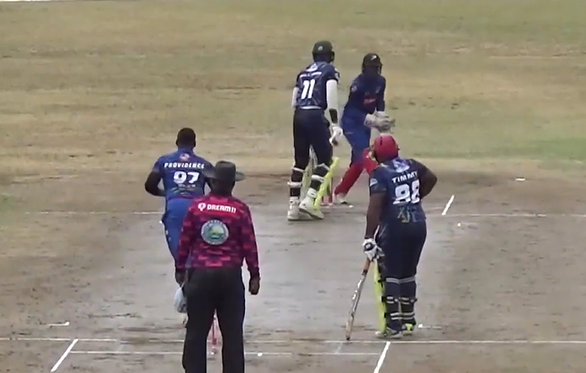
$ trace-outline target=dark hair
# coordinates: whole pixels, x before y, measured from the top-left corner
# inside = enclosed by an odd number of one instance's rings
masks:
[[[177,136],[176,145],[179,146],[186,146],[195,147],[196,143],[196,135],[195,131],[191,128],[183,128],[178,132]]]
[[[228,196],[232,195],[232,192],[235,186],[236,182],[225,183],[224,181],[212,179],[210,184],[211,192],[217,195]]]

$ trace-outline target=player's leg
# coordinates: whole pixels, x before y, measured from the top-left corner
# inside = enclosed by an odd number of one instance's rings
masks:
[[[318,219],[323,219],[323,215],[315,201],[318,195],[318,191],[323,183],[328,172],[332,157],[332,148],[329,141],[330,133],[327,122],[321,113],[316,112],[311,115],[321,115],[311,121],[312,126],[308,128],[311,130],[309,140],[317,159],[317,165],[312,174],[309,188],[305,197],[300,204],[300,210],[306,212],[312,217]]]
[[[306,110],[296,110],[294,115],[293,128],[294,166],[293,164],[290,180],[288,183],[290,192],[289,201],[289,209],[287,215],[287,220],[300,220],[302,217],[299,208],[301,197],[301,191],[303,184],[303,177],[305,170],[309,163],[310,153],[310,143],[307,132],[307,127],[304,122],[306,114]]]
[[[386,306],[385,318],[386,320],[386,330],[382,333],[377,333],[378,336],[384,338],[398,338],[402,337],[403,326],[401,317],[399,300],[400,296],[400,277],[403,271],[402,264],[404,262],[405,248],[404,236],[401,232],[401,226],[389,227],[378,233],[377,241],[382,249],[384,254],[383,263],[384,261],[384,294]]]
[[[165,214],[162,220],[165,230],[166,238],[169,250],[175,261],[177,260],[177,257],[179,241],[184,218],[192,201],[189,199],[177,198],[168,201]]]
[[[245,290],[240,269],[230,269],[225,272],[221,283],[217,313],[218,321],[222,336],[222,357],[223,373],[244,373],[245,369],[244,340],[243,331],[243,327],[245,312]]]
[[[401,316],[402,322],[404,326],[404,334],[408,335],[412,334],[416,326],[415,311],[415,304],[417,300],[417,290],[416,277],[417,269],[427,235],[426,222],[410,223],[409,228],[410,232],[407,247],[409,248],[404,258],[405,262],[403,268],[400,280],[400,294]]]
[[[345,131],[344,134],[351,147],[351,161],[349,167],[344,174],[340,182],[334,192],[336,203],[347,205],[346,197],[350,190],[354,185],[360,176],[364,168],[364,151],[369,147],[370,141],[370,129],[357,129],[352,131]]]

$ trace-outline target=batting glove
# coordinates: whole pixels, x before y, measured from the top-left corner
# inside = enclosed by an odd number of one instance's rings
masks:
[[[381,255],[382,251],[378,246],[373,238],[366,238],[362,244],[364,253],[367,258],[371,261],[378,259]]]
[[[337,145],[339,139],[343,133],[343,130],[337,125],[332,125],[331,128],[331,132],[330,143],[333,145]]]

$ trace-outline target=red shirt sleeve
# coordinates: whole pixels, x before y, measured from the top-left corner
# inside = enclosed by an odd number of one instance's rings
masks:
[[[247,205],[243,204],[242,208],[241,227],[242,242],[241,243],[245,261],[246,261],[247,267],[251,277],[260,277],[258,251],[255,232],[249,207]]]
[[[187,261],[189,256],[190,252],[194,246],[194,242],[199,232],[195,232],[195,227],[196,223],[194,218],[195,218],[192,207],[190,207],[187,212],[183,222],[182,229],[179,242],[177,262],[176,263],[176,268],[179,270],[185,270]]]

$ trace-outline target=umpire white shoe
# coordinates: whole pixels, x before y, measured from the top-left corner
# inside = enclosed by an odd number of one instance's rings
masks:
[[[320,209],[315,203],[315,198],[310,198],[312,197],[308,196],[303,199],[299,206],[299,210],[306,213],[315,219],[324,219],[324,216]]]

